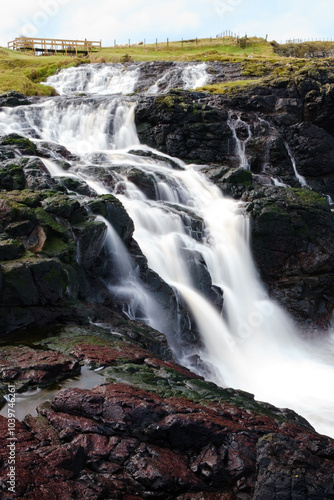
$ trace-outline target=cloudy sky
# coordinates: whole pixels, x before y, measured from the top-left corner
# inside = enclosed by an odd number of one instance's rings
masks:
[[[273,2],[265,0],[93,0],[16,0],[6,8],[6,14],[0,18],[0,46],[7,46],[7,42],[18,36],[22,36],[98,40],[102,40],[103,47],[113,45],[115,38],[117,43],[138,42],[145,39],[147,43],[169,39],[176,40],[200,37],[214,37],[228,29],[241,35],[258,36],[268,36],[268,40],[284,41],[291,38],[308,39],[334,39],[334,0],[280,0]]]

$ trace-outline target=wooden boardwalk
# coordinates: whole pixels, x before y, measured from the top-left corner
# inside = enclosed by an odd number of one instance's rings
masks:
[[[48,55],[69,55],[88,54],[92,52],[96,52],[101,50],[102,46],[100,41],[75,40],[57,39],[39,38],[19,37],[12,41],[8,42],[8,49],[31,52],[37,55],[41,54]]]

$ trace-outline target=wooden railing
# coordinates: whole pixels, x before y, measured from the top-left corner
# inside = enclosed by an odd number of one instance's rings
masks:
[[[52,55],[61,54],[70,55],[87,54],[91,52],[100,51],[102,47],[101,41],[74,40],[58,39],[36,38],[20,37],[8,43],[8,48],[10,49],[22,51],[29,51],[35,54],[42,53],[46,55],[48,54]]]

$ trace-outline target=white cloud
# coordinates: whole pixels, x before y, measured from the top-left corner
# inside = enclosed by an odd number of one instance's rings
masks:
[[[173,40],[215,35],[227,29],[244,34],[262,36],[268,34],[270,39],[282,40],[293,37],[304,38],[327,37],[332,36],[332,21],[334,14],[334,2],[330,0],[320,0],[316,3],[312,0],[282,0],[270,4],[267,0],[252,2],[245,0],[138,0],[122,0],[114,3],[109,0],[62,0],[16,0],[12,7],[9,5],[4,16],[0,20],[0,45],[6,45],[9,40],[26,32],[31,36],[42,37],[86,38],[96,40],[102,39],[103,45],[112,45],[115,38],[119,43],[147,39],[145,41],[164,40],[168,37]]]
[[[68,20],[63,23],[62,30],[63,35],[70,36],[70,32],[82,37],[85,32],[85,37],[92,39],[102,39],[104,45],[111,45],[114,39],[126,43],[129,39],[135,41],[146,39],[160,39],[168,37],[172,40],[176,35],[182,37],[182,33],[191,30],[196,37],[196,30],[200,24],[200,16],[189,8],[188,1],[171,1],[157,2],[153,0],[139,3],[132,0],[126,0],[125,4],[113,5],[102,2],[96,1],[94,12],[90,14],[89,22],[87,18],[87,12],[83,9],[74,16],[70,15]]]

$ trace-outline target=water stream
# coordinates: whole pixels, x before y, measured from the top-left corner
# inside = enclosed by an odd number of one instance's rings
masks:
[[[235,143],[236,154],[240,159],[239,163],[239,167],[250,170],[249,164],[246,151],[246,147],[248,142],[252,136],[250,125],[241,119],[240,113],[236,114],[231,112],[230,111],[229,116],[227,123],[232,133]]]
[[[171,325],[156,300],[141,281],[130,255],[112,227],[105,221],[108,228],[106,245],[119,278],[106,284],[111,293],[119,301],[130,318],[140,319],[167,334],[178,361],[195,370],[193,354],[198,354],[210,369],[205,375],[218,384],[242,389],[254,393],[256,398],[279,406],[292,408],[309,420],[319,432],[334,436],[334,366],[334,337],[330,336],[320,342],[303,340],[292,321],[279,305],[269,299],[258,277],[251,255],[249,241],[249,220],[243,215],[243,204],[224,197],[219,189],[201,174],[196,166],[189,165],[139,144],[134,122],[135,102],[126,96],[99,96],[93,97],[58,97],[39,104],[12,109],[3,109],[0,113],[0,133],[17,132],[36,139],[57,142],[78,156],[68,171],[64,171],[50,159],[43,162],[52,176],[73,176],[85,181],[99,194],[113,192],[122,202],[135,224],[134,237],[147,259],[149,265],[173,290],[177,301],[181,299],[188,307],[202,339],[202,346],[178,350],[178,343],[171,336],[180,334],[178,321]],[[200,272],[204,265],[208,269],[213,287],[223,293],[224,309],[219,308],[203,291]],[[99,166],[114,175],[116,187],[110,188],[88,171],[95,154],[105,159]],[[127,178],[134,167],[152,180],[155,194],[150,197]],[[58,90],[73,92],[78,77],[71,68],[58,74]],[[245,146],[252,133],[247,126],[248,134],[243,141],[236,142],[244,168],[248,166]],[[101,82],[94,74],[96,69],[90,68],[92,89],[100,88]],[[195,233],[191,224],[192,220],[200,221],[203,228]],[[236,129],[241,119],[231,117],[231,127]],[[159,159],[148,158],[143,152],[158,155]],[[176,161],[180,169],[172,169]],[[120,86],[127,89],[129,81]]]

